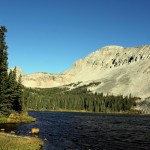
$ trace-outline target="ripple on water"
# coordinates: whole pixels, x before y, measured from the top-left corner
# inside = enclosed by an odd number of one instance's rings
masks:
[[[40,128],[39,138],[46,139],[44,147],[44,150],[72,150],[70,149],[79,150],[105,150],[122,149],[120,150],[134,149],[138,150],[142,149],[149,150],[150,144],[150,116],[126,115],[98,114],[90,113],[71,113],[49,112],[30,112],[29,114],[37,118],[37,122],[29,124],[19,125],[16,130],[19,131],[19,134],[26,135],[28,134],[32,127],[36,127]]]

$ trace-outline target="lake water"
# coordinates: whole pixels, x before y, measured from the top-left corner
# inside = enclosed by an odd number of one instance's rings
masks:
[[[132,115],[108,114],[88,113],[84,113],[50,112],[29,112],[29,116],[30,115],[38,119],[34,123],[19,125],[15,126],[15,129],[19,135],[30,135],[31,128],[35,127],[40,128],[40,132],[38,136],[43,139],[45,139],[44,150],[150,150],[150,115]]]

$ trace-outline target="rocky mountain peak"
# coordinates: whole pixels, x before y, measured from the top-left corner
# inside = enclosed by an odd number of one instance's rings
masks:
[[[86,70],[86,68],[92,68],[96,70],[104,70],[114,68],[125,65],[128,65],[134,62],[137,62],[141,60],[149,59],[150,57],[150,46],[146,45],[148,46],[135,47],[131,48],[126,48],[119,46],[107,46],[100,49],[90,54],[86,57],[83,59],[78,60],[71,69],[64,73],[74,74],[79,73],[83,70]]]
[[[110,51],[113,50],[113,51],[116,50],[124,48],[125,47],[115,45],[111,45],[109,46],[105,46],[100,49],[101,50],[109,51],[110,49]]]

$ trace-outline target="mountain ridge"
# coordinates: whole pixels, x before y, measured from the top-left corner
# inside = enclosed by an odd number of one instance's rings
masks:
[[[121,94],[126,95],[133,94],[133,96],[138,96],[144,98],[150,96],[150,79],[149,81],[150,75],[150,61],[149,63],[150,55],[150,45],[146,45],[142,46],[125,48],[121,46],[106,46],[101,48],[90,54],[84,58],[76,61],[73,66],[69,69],[60,74],[42,73],[23,74],[23,83],[25,86],[35,88],[35,87],[42,88],[49,88],[54,87],[61,86],[72,83],[82,82],[81,86],[82,84],[88,84],[93,81],[102,83],[96,87],[88,88],[94,92],[99,92],[108,93],[116,95]]]

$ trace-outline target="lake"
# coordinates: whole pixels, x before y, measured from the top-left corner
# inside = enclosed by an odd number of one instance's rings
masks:
[[[39,137],[45,140],[44,150],[128,150],[150,150],[150,115],[133,115],[111,114],[89,113],[81,113],[59,112],[29,112],[29,116],[30,115],[38,119],[37,121],[29,124],[16,125],[14,128],[19,135],[30,135],[31,128],[36,127],[40,129]]]

